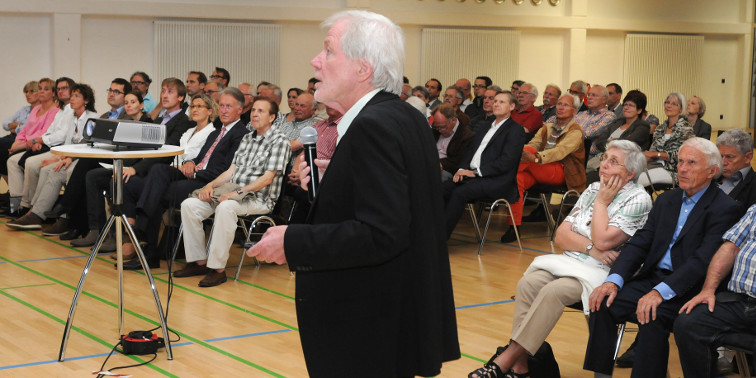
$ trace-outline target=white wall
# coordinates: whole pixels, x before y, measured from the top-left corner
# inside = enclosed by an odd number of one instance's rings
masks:
[[[65,74],[92,86],[97,96],[97,111],[104,112],[107,108],[104,93],[113,77],[127,77],[135,70],[154,71],[152,21],[159,16],[203,20],[256,20],[279,23],[281,27],[281,88],[304,87],[313,73],[308,61],[321,49],[324,33],[318,23],[338,9],[357,7],[384,13],[402,25],[406,36],[405,73],[414,85],[422,84],[428,79],[419,77],[421,56],[420,30],[425,26],[497,28],[513,28],[521,31],[519,79],[533,82],[541,91],[551,81],[566,89],[571,81],[580,78],[592,83],[621,82],[625,35],[629,32],[701,34],[705,38],[702,94],[709,108],[705,118],[716,128],[747,125],[754,6],[751,0],[714,1],[704,0],[641,0],[634,2],[619,0],[564,0],[555,8],[546,0],[538,7],[527,1],[518,6],[509,1],[499,6],[491,0],[479,5],[475,1],[387,0],[192,0],[25,0],[0,2],[0,45],[7,58],[0,60],[0,88],[8,89],[0,93],[0,118],[6,118],[25,103],[20,89],[26,81]],[[160,78],[154,78],[151,92],[158,92]],[[197,67],[209,75],[211,67]],[[510,83],[497,83],[507,88]]]

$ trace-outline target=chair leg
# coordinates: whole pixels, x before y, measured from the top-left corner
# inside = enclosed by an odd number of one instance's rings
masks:
[[[541,193],[540,195],[542,204],[545,214],[549,230],[551,230],[555,222],[552,215],[550,209],[549,211],[550,196],[547,197],[546,193]]]
[[[476,240],[480,242],[481,240],[481,236],[480,229],[477,216],[474,208],[474,204],[468,202],[467,207],[468,211],[470,214],[474,229],[476,237]]]
[[[171,256],[171,262],[174,262],[176,256],[180,241],[181,243],[183,232],[183,224],[179,225],[178,235],[174,245]]]
[[[495,201],[491,204],[488,216],[483,233],[480,244],[479,243],[478,256],[481,256],[482,249],[485,243],[485,237],[489,228],[490,222],[494,209],[498,206],[503,203],[507,208],[509,212],[510,219],[514,219],[512,210],[510,205],[508,201],[504,199],[500,199]],[[520,250],[522,253],[522,247],[520,238],[519,233],[517,227],[513,222],[512,226],[514,229]]]
[[[571,189],[564,193],[560,202],[559,212],[553,226],[550,231],[551,242],[554,242],[555,232],[562,219],[563,209],[565,205],[565,199],[571,196],[576,196],[579,198],[580,194],[576,191]]]
[[[614,360],[615,362],[618,356],[623,336],[625,331],[626,323],[623,323],[619,325],[617,341],[616,343],[614,355]]]
[[[736,364],[738,368],[740,378],[741,377],[751,377],[750,369],[748,361],[745,352],[741,351],[736,351],[735,356]]]

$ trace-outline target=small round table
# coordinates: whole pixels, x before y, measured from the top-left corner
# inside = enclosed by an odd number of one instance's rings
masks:
[[[99,236],[86,263],[71,304],[60,349],[58,360],[62,362],[65,358],[65,352],[79,296],[90,267],[111,227],[115,222],[116,228],[116,237],[119,298],[119,317],[118,326],[119,338],[122,333],[123,327],[123,269],[122,246],[122,231],[125,227],[129,237],[134,245],[153,294],[163,333],[168,360],[172,360],[172,352],[168,330],[158,293],[148,265],[141,247],[133,230],[121,210],[123,182],[123,159],[132,158],[152,158],[176,156],[185,152],[181,146],[165,145],[158,149],[121,149],[113,145],[95,143],[94,145],[83,144],[64,145],[50,148],[53,154],[69,157],[88,158],[101,158],[113,160],[113,204],[110,216]]]

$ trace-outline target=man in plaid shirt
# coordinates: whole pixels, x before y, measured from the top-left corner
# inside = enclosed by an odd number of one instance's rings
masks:
[[[181,203],[181,212],[185,250],[188,266],[173,273],[175,277],[206,275],[199,283],[200,287],[216,286],[226,281],[225,267],[228,257],[229,250],[233,241],[238,215],[263,214],[271,212],[281,191],[284,173],[291,154],[289,140],[278,129],[271,126],[278,112],[278,105],[273,101],[264,97],[256,97],[253,101],[250,122],[255,131],[244,136],[234,156],[233,161],[229,169]],[[210,244],[206,251],[202,221],[214,213],[214,226]]]

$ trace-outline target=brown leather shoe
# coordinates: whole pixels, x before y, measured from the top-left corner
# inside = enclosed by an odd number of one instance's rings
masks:
[[[122,246],[122,251],[123,261],[127,261],[132,259],[136,257],[137,256],[136,251],[134,244],[129,242],[130,243],[123,243]],[[110,258],[114,260],[117,260],[117,253],[110,254]]]
[[[67,218],[61,218],[56,219],[58,220],[52,225],[48,225],[42,226],[42,234],[45,236],[56,236],[66,234],[69,230],[69,223]]]
[[[217,286],[227,281],[225,270],[221,272],[217,272],[217,271],[213,269],[209,269],[206,275],[199,283],[199,287],[210,287]]]
[[[17,230],[33,230],[42,228],[43,219],[38,216],[32,212],[30,210],[27,214],[10,222],[6,223],[6,226],[12,229]]]
[[[190,262],[183,268],[179,270],[173,272],[173,277],[187,277],[196,276],[200,275],[207,274],[210,269],[205,266],[207,265],[199,265],[195,262]]]

